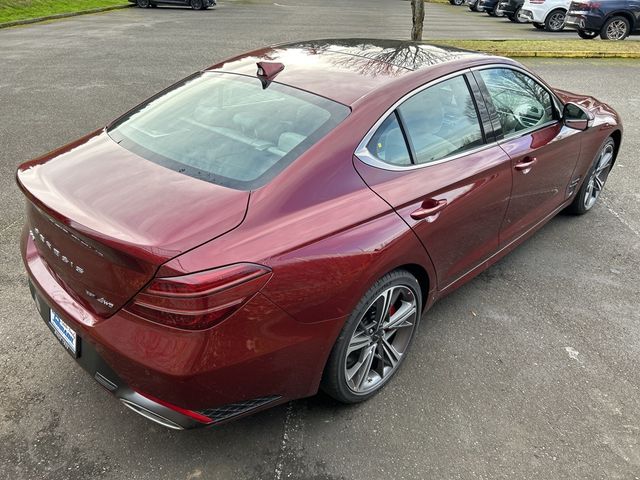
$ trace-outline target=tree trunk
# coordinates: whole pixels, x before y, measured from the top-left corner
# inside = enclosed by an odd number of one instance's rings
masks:
[[[424,0],[411,0],[413,25],[411,33],[411,39],[414,41],[421,41],[422,37],[424,17]]]

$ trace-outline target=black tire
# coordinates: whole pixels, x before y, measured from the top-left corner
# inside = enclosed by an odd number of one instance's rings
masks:
[[[597,35],[598,37],[599,32],[583,30],[578,30],[577,32],[580,38],[585,39],[594,39]]]
[[[137,7],[142,8],[147,8],[151,6],[150,0],[137,0],[136,3]]]
[[[540,23],[534,22],[533,21],[533,26],[537,29],[541,30],[545,28],[545,25]]]
[[[612,137],[608,137],[598,151],[590,167],[580,188],[576,194],[574,199],[570,205],[566,209],[567,212],[575,215],[582,215],[590,211],[595,204],[604,185],[612,167],[615,157],[616,144]],[[598,189],[598,193],[591,203],[586,201],[587,193],[590,188],[591,179],[602,158],[602,153],[610,151],[612,156],[608,166],[602,172],[602,187]]]
[[[600,37],[604,40],[623,40],[630,34],[630,23],[627,18],[620,16],[614,16],[607,20],[604,24],[600,33]]]
[[[204,5],[203,0],[190,0],[190,5],[193,10],[202,10]]]
[[[517,23],[526,23],[526,21],[520,20],[520,17],[521,7],[518,7],[515,12],[514,15],[514,22]]]
[[[406,270],[399,269],[388,273],[376,282],[363,296],[346,322],[334,345],[324,370],[321,385],[323,391],[338,401],[349,404],[365,401],[377,393],[394,377],[405,358],[417,330],[422,312],[422,298],[420,285],[415,277]],[[374,389],[365,393],[355,393],[348,384],[346,372],[348,358],[347,351],[357,327],[374,306],[374,301],[379,298],[382,293],[395,286],[406,289],[414,295],[416,309],[414,325],[403,354],[394,369],[385,378],[384,375]],[[382,368],[384,372],[384,362]]]
[[[505,15],[508,20],[514,23],[516,22],[516,19],[514,15],[512,14],[507,14],[509,15]]]
[[[465,0],[449,0],[450,4],[457,6],[462,6]]]
[[[566,16],[566,11],[561,9],[555,9],[548,14],[545,20],[544,25],[544,29],[549,32],[561,32],[564,28],[564,24]]]
[[[478,12],[478,10],[477,3],[468,6],[469,10],[473,12]]]

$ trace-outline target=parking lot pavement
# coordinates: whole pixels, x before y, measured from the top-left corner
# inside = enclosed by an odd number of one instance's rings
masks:
[[[295,1],[308,9],[250,2],[228,2],[207,13],[173,9],[128,10],[0,31],[0,253],[3,267],[0,278],[0,479],[254,479],[595,478],[637,478],[640,467],[640,315],[640,198],[637,193],[640,105],[637,95],[640,63],[632,61],[538,60],[525,62],[558,87],[590,93],[616,106],[624,118],[627,134],[602,202],[585,218],[559,216],[507,258],[435,306],[425,317],[411,352],[398,377],[376,397],[364,405],[343,407],[321,395],[267,411],[235,423],[205,431],[173,432],[159,428],[126,410],[74,364],[39,319],[31,302],[17,249],[23,219],[23,201],[12,179],[16,165],[100,126],[140,100],[193,71],[226,56],[267,43],[301,38],[337,36],[406,37],[409,3],[380,0],[355,1],[338,10],[339,1]]]

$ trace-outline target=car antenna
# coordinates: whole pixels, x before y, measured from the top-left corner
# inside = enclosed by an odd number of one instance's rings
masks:
[[[277,74],[281,72],[285,68],[283,63],[276,62],[257,62],[257,76],[261,81],[263,89],[266,89],[270,84]]]

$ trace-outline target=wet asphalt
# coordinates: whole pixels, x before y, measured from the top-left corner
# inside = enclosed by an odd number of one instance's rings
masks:
[[[270,43],[297,39],[341,36],[406,38],[409,31],[409,2],[400,1],[283,0],[227,2],[205,13],[178,9],[131,9],[0,31],[0,307],[0,479],[470,479],[519,478],[632,479],[640,477],[640,197],[638,193],[640,134],[640,62],[617,60],[524,60],[557,87],[591,94],[612,104],[622,115],[627,129],[623,147],[601,202],[584,218],[560,215],[509,256],[427,312],[409,357],[395,380],[369,403],[342,407],[321,394],[211,430],[170,432],[130,413],[72,361],[39,318],[31,301],[17,248],[23,219],[23,200],[13,180],[16,165],[98,128],[132,105],[182,77],[229,55]],[[481,19],[454,7],[427,5],[427,35],[504,38],[532,29],[501,20]],[[457,28],[445,28],[451,17]]]

